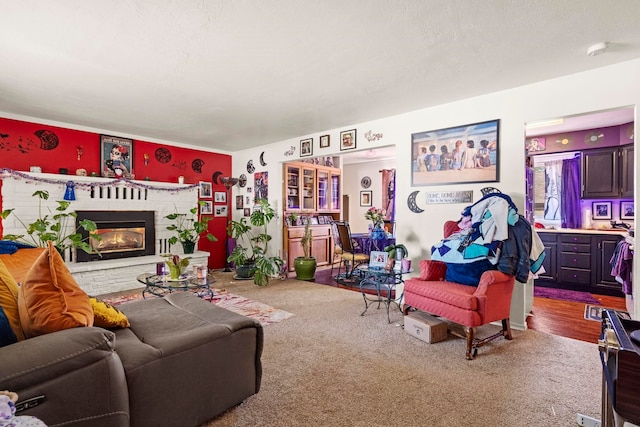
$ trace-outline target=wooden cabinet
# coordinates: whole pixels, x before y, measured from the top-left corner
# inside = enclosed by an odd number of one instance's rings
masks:
[[[536,284],[543,286],[577,290],[595,293],[622,296],[621,286],[611,274],[610,260],[618,243],[623,237],[618,234],[560,233],[549,232],[538,232],[545,247],[546,256],[543,265],[547,273],[540,274]]]
[[[329,221],[340,219],[341,211],[341,169],[301,162],[292,162],[284,165],[283,176],[283,192],[286,198],[286,205],[283,212],[283,216],[286,220],[283,229],[283,247],[287,251],[288,271],[294,271],[294,261],[296,257],[304,256],[301,241],[304,230],[304,221],[311,221],[312,240],[311,247],[311,256],[315,257],[318,266],[326,265],[332,261],[333,253],[333,243]],[[289,218],[293,214],[303,221],[293,224]]]
[[[315,257],[317,266],[321,266],[329,264],[332,256],[332,244],[331,229],[329,225],[311,225],[312,239],[310,252],[310,256]],[[287,265],[289,271],[294,271],[294,262],[295,258],[304,256],[304,252],[302,247],[301,240],[304,233],[304,226],[292,226],[285,228],[285,234],[284,245],[287,252]]]
[[[581,184],[581,196],[586,199],[601,198],[619,198],[624,197],[629,198],[633,197],[634,150],[633,144],[620,147],[611,147],[582,151]]]

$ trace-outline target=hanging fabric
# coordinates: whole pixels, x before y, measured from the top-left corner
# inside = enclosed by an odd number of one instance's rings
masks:
[[[391,221],[395,221],[395,169],[382,169],[382,200],[383,206],[386,211],[385,220]]]
[[[558,161],[547,162],[545,165],[545,191],[544,214],[544,219],[549,220],[561,220],[560,210],[560,206],[562,186],[562,161],[558,160]]]
[[[571,159],[566,159],[562,161],[562,190],[561,223],[563,228],[582,228],[582,220],[580,200],[580,157],[578,156]]]

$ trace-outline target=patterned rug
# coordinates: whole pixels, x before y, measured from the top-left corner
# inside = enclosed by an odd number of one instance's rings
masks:
[[[244,297],[229,293],[224,289],[211,289],[215,292],[211,302],[216,305],[234,312],[257,320],[264,326],[271,324],[280,322],[294,316],[293,314],[270,306],[262,303],[250,300]],[[111,305],[115,306],[143,298],[141,292],[136,292],[138,293],[102,299]],[[151,295],[147,295],[147,298],[158,298],[155,296]],[[209,301],[206,297],[204,301]]]
[[[599,300],[594,297],[591,293],[579,291],[561,289],[538,286],[534,286],[534,297],[556,299],[575,302],[580,302],[588,304],[600,304]]]
[[[590,305],[591,304],[585,304],[584,319],[601,322],[602,320],[601,314],[603,309],[607,309],[606,307]],[[619,310],[615,310],[620,314],[622,318],[631,319],[631,318],[628,312]]]

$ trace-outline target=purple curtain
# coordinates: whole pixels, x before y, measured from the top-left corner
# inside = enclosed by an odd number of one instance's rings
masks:
[[[580,204],[580,157],[579,155],[571,159],[565,159],[562,163],[562,187],[561,214],[561,223],[563,228],[582,228],[582,218]]]
[[[395,221],[395,169],[382,169],[382,195],[383,207],[386,211],[386,220]]]

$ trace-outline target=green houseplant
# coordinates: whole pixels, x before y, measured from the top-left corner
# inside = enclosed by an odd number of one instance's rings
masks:
[[[38,247],[46,247],[48,241],[52,241],[54,245],[62,255],[67,248],[77,248],[89,253],[95,252],[89,243],[88,239],[101,240],[101,236],[96,233],[97,227],[94,221],[87,219],[81,221],[76,228],[76,211],[68,212],[71,202],[67,201],[55,201],[58,205],[53,213],[47,208],[48,213],[43,212],[42,201],[49,199],[49,193],[43,189],[33,193],[31,197],[38,197],[38,217],[34,222],[27,224],[20,219],[16,217],[17,221],[25,228],[26,234],[5,234],[3,239],[19,242]],[[9,209],[1,212],[0,217],[6,220],[15,209]],[[83,238],[79,229],[83,229],[89,233],[89,238]]]
[[[310,256],[310,252],[312,240],[312,234],[309,221],[307,221],[305,225],[304,233],[301,239],[301,243],[304,255],[303,257],[296,257],[294,260],[294,267],[296,274],[296,278],[300,280],[312,280],[314,277],[317,265],[315,257]]]
[[[210,241],[214,242],[218,239],[207,231],[209,218],[205,218],[197,219],[198,206],[204,205],[204,201],[199,201],[197,206],[190,209],[188,213],[180,213],[176,212],[166,215],[165,218],[173,222],[167,227],[167,230],[174,231],[176,235],[169,238],[169,243],[173,245],[180,242],[183,247],[184,254],[190,254],[194,252],[196,244],[202,234],[206,232],[205,237]]]
[[[244,217],[238,221],[234,220],[229,223],[228,230],[229,236],[236,240],[236,246],[228,258],[228,262],[234,262],[236,269],[236,274],[241,278],[253,278],[255,284],[261,286],[267,285],[271,276],[275,276],[279,274],[284,262],[279,256],[268,256],[268,245],[272,237],[268,232],[268,226],[276,216],[276,212],[266,199],[259,199],[248,220]]]
[[[395,260],[395,268],[399,270],[401,267],[401,261],[408,258],[408,251],[404,244],[393,244],[385,247],[384,251],[388,252],[389,256],[389,260]],[[406,270],[403,267],[402,270]]]

